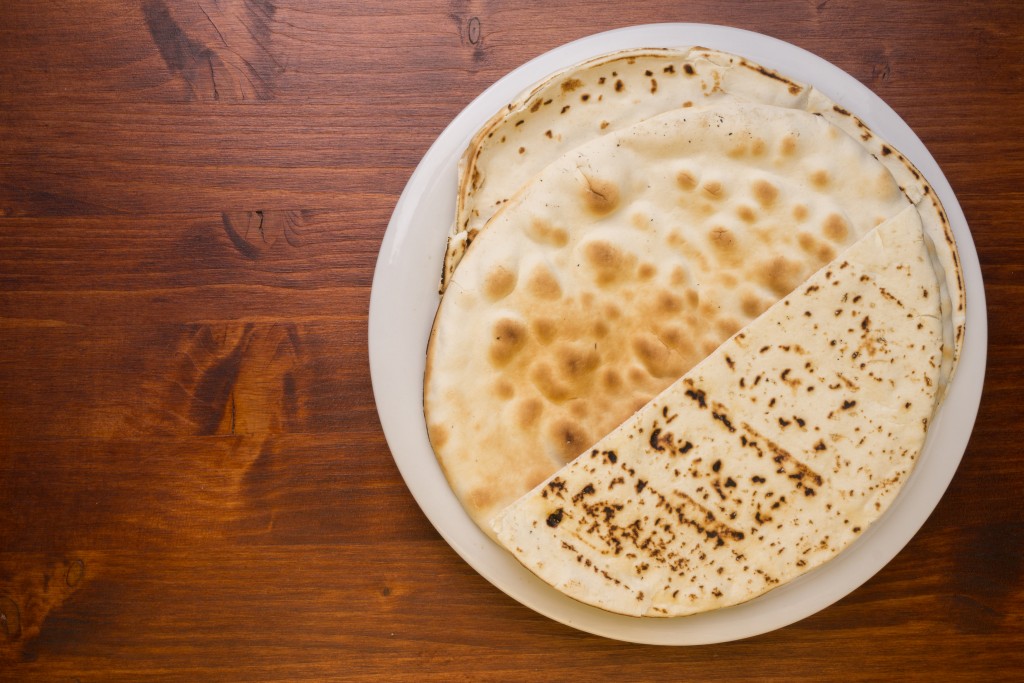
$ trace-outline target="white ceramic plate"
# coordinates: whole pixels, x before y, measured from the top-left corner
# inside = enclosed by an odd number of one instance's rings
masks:
[[[381,423],[397,466],[422,510],[453,549],[492,584],[533,610],[575,628],[619,640],[666,645],[703,644],[745,638],[785,626],[821,610],[856,589],[892,559],[921,527],[949,485],[966,447],[980,401],[986,359],[987,325],[983,288],[977,256],[964,215],[946,179],[925,146],[892,109],[856,79],[826,61],[789,43],[740,29],[700,24],[661,24],[632,27],[594,35],[554,49],[521,66],[490,87],[459,114],[429,149],[410,179],[397,204],[381,246],[372,287],[369,316],[369,349],[372,382]],[[458,159],[474,132],[517,94],[551,73],[597,55],[621,49],[645,47],[683,47],[697,44],[741,55],[821,90],[897,147],[922,171],[943,202],[957,240],[967,291],[966,337],[960,366],[944,406],[933,421],[919,463],[890,510],[849,548],[821,567],[750,602],[717,611],[676,619],[634,618],[608,613],[572,600],[542,582],[475,526],[451,491],[429,445],[422,409],[422,385],[428,336],[439,300],[437,289],[449,227],[454,217]]]

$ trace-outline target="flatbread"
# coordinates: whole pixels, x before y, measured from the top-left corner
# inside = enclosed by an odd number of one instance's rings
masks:
[[[935,192],[921,174],[901,152],[873,133],[863,121],[811,86],[796,81],[741,56],[701,47],[678,49],[633,49],[600,56],[556,73],[522,94],[496,115],[473,137],[461,160],[456,217],[449,236],[441,282],[443,293],[470,244],[499,209],[508,203],[523,186],[557,158],[592,139],[622,129],[662,113],[687,106],[702,107],[735,100],[799,109],[823,116],[844,131],[884,164],[922,215],[925,233],[933,244],[933,256],[946,277],[942,287],[943,312],[949,322],[945,335],[943,373],[948,386],[963,344],[966,298],[955,242],[946,215]]]
[[[942,337],[938,282],[916,210],[908,208],[870,233],[736,335],[622,425],[502,513],[493,523],[499,540],[527,567],[566,595],[608,611],[635,616],[680,616],[737,604],[777,587],[836,556],[884,513],[911,472],[922,447],[939,389]]]
[[[616,52],[595,58],[556,73],[523,93],[485,124],[473,138],[460,161],[460,177],[456,216],[449,242],[442,279],[442,292],[465,250],[494,213],[543,168],[564,153],[599,136],[614,132],[669,110],[739,97],[765,104],[805,109],[809,89],[752,63],[715,51],[697,47],[679,50],[643,48]]]
[[[431,443],[453,489],[472,518],[489,534],[491,517],[622,422],[755,317],[872,228],[911,205],[886,167],[861,144],[825,119],[802,110],[752,103],[731,98],[712,106],[675,109],[583,144],[546,167],[493,216],[456,269],[439,307],[428,350],[424,405]]]
[[[920,215],[930,255],[937,271],[942,274],[940,281],[940,300],[943,319],[946,323],[943,328],[942,385],[940,392],[943,396],[951,384],[962,350],[965,334],[966,310],[966,294],[959,256],[949,219],[936,192],[916,167],[899,150],[873,133],[861,119],[830,100],[819,91],[808,92],[807,109],[818,114],[861,142],[869,152],[885,165],[908,198],[916,207]]]

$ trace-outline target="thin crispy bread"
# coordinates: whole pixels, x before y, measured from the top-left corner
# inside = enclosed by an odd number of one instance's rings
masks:
[[[503,512],[494,523],[499,541],[540,577],[573,598],[610,611],[635,616],[680,616],[742,603],[791,580],[837,555],[884,513],[911,472],[923,444],[938,394],[942,345],[939,284],[915,208],[908,208],[870,233],[736,335],[613,432]]]
[[[456,215],[448,245],[442,279],[442,292],[466,249],[493,214],[511,199],[518,189],[558,156],[599,136],[619,130],[672,109],[702,105],[734,97],[790,108],[805,108],[809,89],[750,62],[739,70],[732,68],[737,61],[731,55],[701,48],[679,49],[640,49],[620,51],[595,58],[553,74],[518,97],[483,126],[472,139],[460,161],[460,176]]]
[[[751,103],[731,98],[712,106],[675,109],[578,147],[544,169],[493,217],[466,254],[440,303],[428,350],[424,402],[431,443],[455,493],[474,520],[489,534],[491,517],[622,422],[738,330],[872,228],[911,205],[889,172],[861,143],[821,117],[796,109]]]
[[[945,334],[943,375],[949,384],[963,343],[966,299],[956,246],[947,216],[932,186],[900,151],[873,133],[863,121],[814,88],[739,56],[701,47],[679,49],[633,49],[603,55],[555,73],[514,100],[476,133],[461,159],[456,217],[449,236],[441,282],[443,293],[467,249],[494,214],[546,166],[565,153],[597,137],[619,130],[664,112],[683,107],[716,106],[725,101],[740,100],[804,110],[825,117],[880,160],[921,213],[925,233],[932,242],[933,257],[946,276],[942,286],[943,313],[950,322]]]

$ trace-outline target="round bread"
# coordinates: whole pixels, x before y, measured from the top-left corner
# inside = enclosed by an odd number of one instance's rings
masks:
[[[566,595],[607,610],[634,616],[680,616],[735,605],[778,587],[836,556],[884,514],[911,473],[923,445],[938,395],[942,347],[939,284],[915,208],[909,207],[851,247],[578,458],[500,514],[494,525],[499,539],[523,564]]]
[[[492,517],[613,429],[730,337],[868,231],[912,205],[889,169],[862,143],[822,116],[796,109],[722,98],[700,106],[677,108],[583,144],[544,168],[494,215],[472,243],[450,279],[435,320],[428,351],[424,404],[430,439],[451,486],[472,518],[489,534]]]
[[[442,281],[442,292],[466,249],[490,218],[530,179],[560,155],[596,137],[619,130],[669,110],[736,97],[789,108],[805,108],[810,89],[782,77],[752,62],[724,53],[697,47],[686,49],[643,49],[627,50],[600,56],[556,73],[522,94],[485,124],[472,139],[460,161],[460,176],[456,215],[446,255]]]
[[[701,47],[678,49],[631,49],[600,56],[556,73],[523,93],[488,121],[472,139],[461,160],[456,216],[449,238],[441,281],[442,293],[466,250],[490,219],[520,188],[556,158],[588,141],[674,109],[740,100],[804,110],[824,117],[862,145],[888,169],[909,199],[918,207],[936,266],[946,275],[939,287],[943,313],[949,323],[944,330],[943,377],[947,386],[963,343],[966,299],[955,242],[941,202],[922,175],[902,153],[877,136],[860,119],[811,86],[796,81],[741,56]]]

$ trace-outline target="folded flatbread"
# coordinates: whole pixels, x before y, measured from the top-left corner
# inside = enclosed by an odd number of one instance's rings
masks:
[[[942,332],[938,278],[915,209],[908,208],[867,235],[734,336],[628,420],[499,515],[493,524],[498,538],[526,567],[568,596],[612,612],[636,616],[680,616],[742,603],[797,577],[837,555],[885,512],[914,467],[935,407],[940,379]]]
[[[523,185],[557,157],[597,137],[611,133],[670,110],[736,98],[790,108],[806,108],[811,89],[784,78],[756,64],[728,54],[703,48],[675,49],[644,49],[624,50],[597,57],[554,74],[526,91],[493,117],[476,133],[461,159],[457,213],[449,241],[442,281],[442,291],[465,251],[484,225]]]
[[[449,237],[440,287],[443,293],[468,247],[487,226],[489,220],[550,163],[589,141],[678,108],[717,106],[734,100],[802,110],[821,116],[848,134],[891,173],[897,185],[921,213],[925,232],[933,244],[933,256],[947,278],[939,284],[944,314],[950,322],[944,333],[944,377],[951,378],[963,341],[966,302],[957,252],[949,222],[936,193],[912,163],[898,150],[872,132],[864,122],[818,90],[740,56],[702,47],[677,49],[631,49],[600,56],[555,73],[529,89],[496,114],[474,136],[461,159],[456,215]]]
[[[470,516],[489,534],[492,516],[609,432],[735,333],[872,228],[912,205],[884,163],[861,143],[824,117],[800,110],[731,99],[700,107],[678,108],[585,143],[545,167],[493,216],[462,259],[440,303],[428,349],[424,402],[430,441],[452,487]]]

